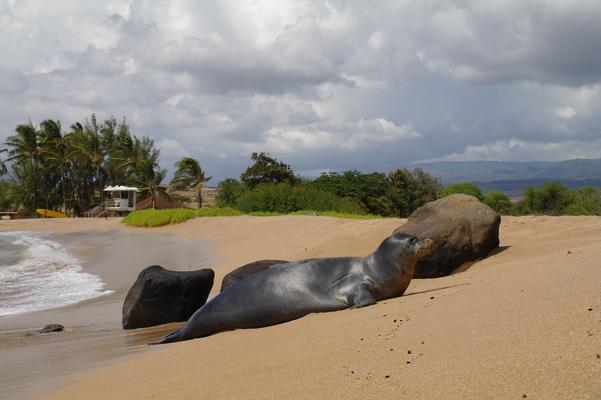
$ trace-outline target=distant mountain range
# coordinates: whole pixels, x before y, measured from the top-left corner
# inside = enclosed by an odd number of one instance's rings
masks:
[[[544,182],[552,180],[559,181],[571,188],[577,188],[588,185],[601,187],[601,159],[573,159],[569,160],[552,162],[542,161],[514,162],[486,161],[449,161],[422,163],[415,165],[418,167],[441,179],[444,184],[459,182],[472,182],[480,185],[485,192],[496,190],[505,191],[510,197],[519,197],[526,186],[538,186]]]

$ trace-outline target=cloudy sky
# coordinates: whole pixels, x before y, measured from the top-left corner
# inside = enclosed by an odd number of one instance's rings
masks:
[[[240,174],[253,151],[265,151],[291,164],[296,171],[308,176],[327,170],[387,170],[423,160],[556,160],[580,157],[601,158],[601,2],[597,0],[499,0],[283,1],[140,0],[136,1],[58,0],[0,0],[0,140],[4,141],[18,123],[56,118],[66,126],[95,112],[100,119],[125,116],[136,134],[152,136],[161,149],[162,166],[172,169],[173,162],[186,154],[199,159],[209,174],[219,179]]]

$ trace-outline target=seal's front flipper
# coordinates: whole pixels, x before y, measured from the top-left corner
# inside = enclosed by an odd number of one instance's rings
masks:
[[[344,303],[346,303],[349,307],[354,308],[359,308],[371,305],[377,302],[372,293],[372,285],[366,282],[363,282],[357,286],[347,293],[341,296]]]

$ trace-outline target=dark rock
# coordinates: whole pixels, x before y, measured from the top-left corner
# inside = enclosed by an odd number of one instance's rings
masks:
[[[25,336],[29,337],[31,336],[35,336],[48,333],[56,332],[60,332],[64,330],[64,326],[59,324],[49,324],[47,325],[46,325],[42,328],[38,330],[26,333]]]
[[[59,324],[50,324],[46,325],[38,331],[38,333],[43,334],[55,332],[60,332],[64,330],[64,326]]]
[[[264,270],[276,264],[286,263],[289,261],[279,260],[260,260],[245,265],[238,268],[234,270],[229,273],[223,278],[221,287],[220,291],[223,292],[223,291],[239,281],[253,274]]]
[[[183,272],[166,270],[160,266],[156,265],[145,268],[141,272],[125,298],[122,311],[122,325],[124,329],[132,329],[153,326],[171,322],[185,321],[199,308],[205,304],[212,287],[214,278],[214,271],[210,269],[203,269]]]
[[[433,278],[448,275],[484,257],[492,250],[499,246],[499,227],[501,218],[493,209],[471,196],[459,194],[455,194],[426,204],[413,212],[406,223],[398,227],[395,231],[433,240],[432,251],[421,259],[416,266],[414,278]]]

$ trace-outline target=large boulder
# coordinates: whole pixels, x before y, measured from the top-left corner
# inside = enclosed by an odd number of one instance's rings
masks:
[[[289,261],[279,260],[260,260],[245,265],[238,268],[234,270],[229,273],[223,278],[221,287],[220,291],[223,292],[223,291],[239,281],[253,274],[264,270],[270,267],[275,264],[287,263]]]
[[[432,251],[418,261],[413,278],[433,278],[449,275],[458,269],[485,257],[492,250],[499,246],[499,233],[500,217],[493,209],[479,201],[475,197],[461,194],[454,194],[426,204],[413,212],[409,217],[407,222],[399,227],[395,231],[433,240]]]
[[[155,264],[142,270],[134,284],[130,289],[124,301],[122,312],[122,325],[124,329],[132,329],[153,326],[171,322],[185,321],[199,308],[205,304],[213,285],[214,273],[213,269],[202,269],[194,271],[184,272],[167,270]]]

